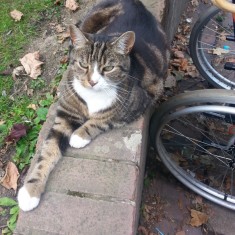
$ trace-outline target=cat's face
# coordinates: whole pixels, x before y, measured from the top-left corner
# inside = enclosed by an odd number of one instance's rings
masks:
[[[71,59],[76,76],[76,79],[80,82],[82,86],[88,89],[100,90],[105,89],[110,86],[114,86],[122,81],[129,70],[130,66],[130,61],[129,54],[134,44],[135,36],[133,32],[127,32],[123,34],[118,38],[112,38],[108,41],[100,40],[96,38],[91,35],[85,35],[78,29],[74,26],[70,26],[70,31],[72,42],[74,47],[71,54]]]

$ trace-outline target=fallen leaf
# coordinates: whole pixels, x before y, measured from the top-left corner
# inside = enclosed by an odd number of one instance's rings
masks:
[[[6,137],[5,141],[8,142],[18,141],[21,137],[25,136],[27,131],[27,126],[26,126],[23,124],[14,124],[9,135]]]
[[[194,210],[195,209],[191,209],[191,217],[192,217],[190,222],[190,226],[191,225],[194,227],[198,227],[207,222],[209,218],[208,215],[202,212]]]
[[[35,104],[31,104],[27,106],[27,108],[35,110],[37,110],[37,108]]]
[[[174,56],[177,58],[184,58],[185,57],[183,52],[182,51],[178,51],[178,50],[174,52]]]
[[[15,81],[17,78],[17,76],[24,75],[26,73],[24,67],[23,66],[19,66],[17,67],[13,70],[12,75],[12,76]]]
[[[66,0],[66,2],[65,7],[73,11],[76,11],[79,7],[78,2],[77,4],[76,0]]]
[[[17,186],[17,181],[19,177],[19,173],[17,168],[15,164],[11,162],[8,162],[7,167],[6,165],[5,175],[2,179],[0,183],[1,183],[1,185],[8,189],[12,189],[11,188],[15,190],[16,192]]]
[[[67,31],[68,32],[64,32],[59,35],[58,36],[58,41],[59,43],[63,43],[66,39],[70,37],[70,33]]]
[[[61,33],[66,29],[63,27],[59,24],[56,26],[55,27],[57,33]]]
[[[212,50],[212,54],[219,55],[230,53],[228,52],[230,51],[222,48],[217,48]]]
[[[194,202],[198,204],[202,204],[203,202],[203,201],[202,197],[197,195],[195,198]]]
[[[10,12],[11,17],[16,21],[20,21],[23,15],[23,13],[17,10],[14,10]]]
[[[27,95],[29,96],[33,96],[33,94],[34,90],[32,89],[27,89]]]
[[[26,54],[23,58],[20,59],[20,61],[24,68],[26,72],[31,78],[36,79],[41,73],[41,65],[44,63],[39,60],[39,51],[37,51],[35,52]]]
[[[64,64],[68,63],[69,58],[67,57],[69,56],[65,56],[61,58],[60,63],[60,64]]]

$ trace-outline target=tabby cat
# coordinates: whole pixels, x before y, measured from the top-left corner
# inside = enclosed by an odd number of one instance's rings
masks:
[[[69,145],[75,148],[82,148],[89,144],[96,136],[111,129],[119,127],[134,121],[143,114],[147,107],[157,101],[163,92],[163,82],[167,72],[169,53],[164,32],[160,25],[139,0],[107,0],[94,7],[78,28],[74,24],[69,27],[72,46],[70,53],[70,63],[63,79],[64,83],[63,91],[58,103],[56,118],[35,165],[26,178],[23,187],[19,190],[18,199],[20,208],[25,211],[29,211],[38,206],[41,195],[44,191],[46,183],[50,173]]]

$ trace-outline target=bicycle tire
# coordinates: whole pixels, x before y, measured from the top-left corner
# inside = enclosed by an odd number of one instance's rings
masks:
[[[230,57],[233,58],[232,52],[227,54],[226,55],[229,58],[224,59],[225,55],[218,55],[212,53],[219,53],[212,50],[223,49],[223,46],[232,45],[235,43],[233,42],[223,41],[219,39],[220,35],[218,34],[222,29],[222,34],[225,34],[226,29],[221,24],[215,20],[218,18],[223,16],[220,15],[230,14],[224,12],[216,7],[212,6],[203,14],[201,16],[195,24],[193,28],[190,36],[189,45],[190,54],[195,65],[201,75],[210,83],[214,86],[218,88],[231,89],[235,89],[235,71],[229,71],[224,69],[223,63],[217,62],[221,60],[229,61]],[[218,68],[211,64],[218,64]],[[223,45],[220,49],[220,44]],[[233,34],[233,32],[230,33]]]
[[[231,192],[229,194],[224,188],[219,190],[216,185],[218,182],[208,177],[212,177],[211,172],[217,177],[221,174],[225,174],[220,168],[224,169],[226,160],[226,177],[228,172],[235,178],[235,173],[233,170],[235,166],[235,161],[231,154],[219,149],[223,145],[219,145],[217,140],[222,139],[220,131],[214,129],[212,136],[218,131],[220,138],[214,137],[217,142],[212,144],[212,138],[206,137],[211,130],[205,131],[199,128],[197,123],[190,124],[185,116],[187,115],[195,121],[198,118],[199,125],[202,120],[206,123],[205,119],[201,119],[202,115],[206,116],[211,115],[215,118],[213,115],[221,113],[225,115],[233,115],[233,122],[229,124],[233,127],[235,123],[235,91],[230,91],[217,89],[211,90],[202,90],[190,92],[178,95],[161,105],[152,115],[150,123],[150,138],[162,161],[169,170],[179,181],[198,194],[220,205],[230,209],[235,210],[235,189],[233,192],[233,183],[235,188],[235,182],[233,181],[230,187]],[[170,125],[170,129],[174,125],[180,127],[179,124],[180,123],[186,126],[184,131],[181,126],[181,135],[178,129],[176,132],[174,126],[173,130],[173,134],[167,132]],[[204,172],[205,168],[207,169],[208,179],[213,182],[208,185],[207,176],[197,178],[200,170]],[[207,138],[211,141],[210,145],[199,139],[198,131],[202,138]],[[177,152],[177,159],[175,153],[177,147],[179,151],[186,151],[186,155]],[[208,151],[214,151],[214,149],[221,154],[218,156],[216,152],[210,155]],[[178,164],[179,159],[185,161],[183,166]],[[216,118],[222,126],[228,123],[222,123],[222,119]],[[194,149],[195,156],[188,154]],[[195,137],[188,137],[193,134],[198,137],[197,142]],[[228,184],[227,178],[222,182]],[[181,143],[179,139],[186,139]],[[182,133],[189,132],[187,136]],[[200,148],[204,143],[206,147]],[[212,118],[207,116],[207,121]],[[198,161],[197,164],[190,161]],[[214,167],[209,168],[211,163]],[[234,133],[228,135],[235,136]],[[220,163],[221,159],[225,162]],[[206,163],[199,162],[203,160]],[[233,150],[234,145],[231,145]],[[230,106],[223,104],[230,104]],[[183,122],[187,120],[186,124]],[[191,167],[189,163],[193,164]]]

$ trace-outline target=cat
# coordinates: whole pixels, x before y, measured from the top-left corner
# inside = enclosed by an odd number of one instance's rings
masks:
[[[41,195],[44,191],[49,175],[53,168],[69,146],[76,148],[82,148],[89,144],[95,137],[111,129],[120,127],[133,121],[140,117],[148,107],[156,102],[163,93],[163,83],[167,73],[169,56],[169,52],[165,34],[160,25],[139,0],[105,0],[94,7],[79,26],[79,28],[74,25],[69,26],[70,35],[72,46],[70,53],[70,61],[66,72],[63,77],[63,90],[58,102],[56,118],[47,138],[43,144],[41,152],[34,167],[29,172],[22,187],[18,193],[19,207],[24,211],[29,211],[38,206]]]

